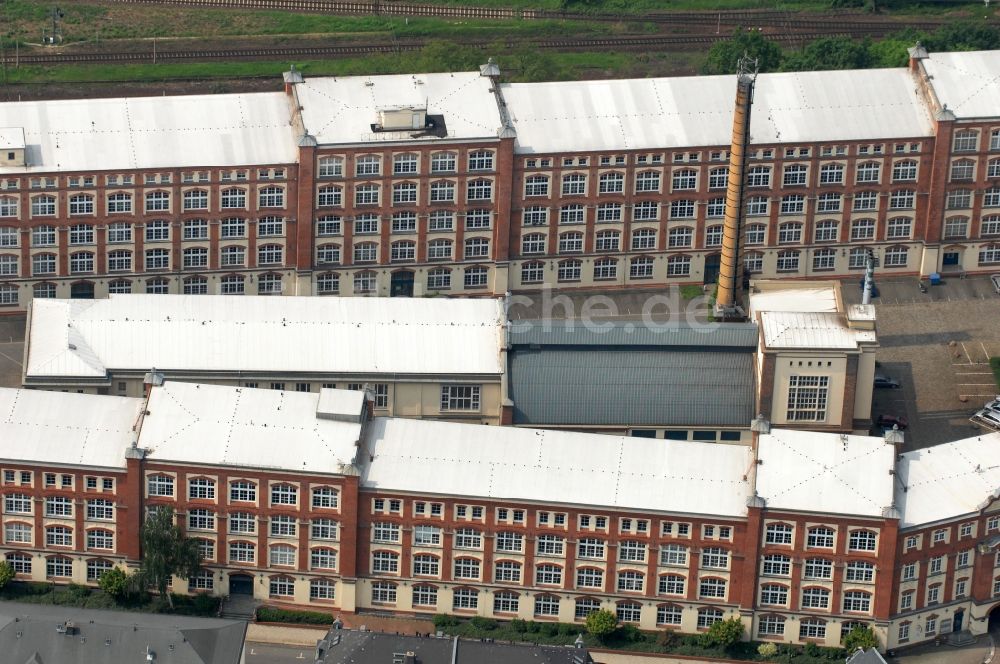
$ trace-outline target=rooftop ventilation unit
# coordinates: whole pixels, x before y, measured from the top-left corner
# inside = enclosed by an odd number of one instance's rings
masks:
[[[399,107],[391,107],[379,110],[377,128],[382,131],[402,131],[425,128],[427,124],[427,107],[405,106]]]

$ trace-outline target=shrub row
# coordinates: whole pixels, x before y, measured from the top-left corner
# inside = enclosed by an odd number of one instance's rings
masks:
[[[261,607],[257,609],[257,620],[263,622],[272,622],[298,624],[329,625],[334,622],[334,617],[326,613],[312,611],[294,610],[290,610],[268,607]]]

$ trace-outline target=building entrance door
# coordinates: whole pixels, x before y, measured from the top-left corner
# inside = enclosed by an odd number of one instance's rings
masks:
[[[229,576],[229,595],[253,595],[253,577],[241,574],[234,574]]]
[[[390,296],[395,297],[412,297],[414,288],[414,272],[405,270],[392,273],[391,280]]]
[[[703,284],[715,284],[718,280],[721,262],[721,256],[717,254],[705,256],[704,277]]]

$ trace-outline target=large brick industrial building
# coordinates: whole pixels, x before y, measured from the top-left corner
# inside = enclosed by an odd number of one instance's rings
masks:
[[[159,381],[152,375],[148,398],[118,397],[31,390],[0,390],[2,554],[24,580],[91,583],[114,565],[134,565],[140,555],[137,533],[145,511],[171,505],[188,535],[199,539],[205,567],[195,578],[173,580],[173,592],[244,593],[266,601],[350,612],[368,610],[580,622],[595,608],[611,608],[624,623],[696,632],[725,617],[739,616],[752,638],[837,645],[843,632],[859,624],[873,627],[886,647],[894,648],[963,629],[982,634],[1000,600],[1000,505],[996,498],[1000,433],[902,454],[883,438],[777,429],[758,419],[750,444],[644,440],[607,435],[373,416],[363,392],[323,389],[320,394]]]
[[[32,298],[102,296],[108,293],[317,294],[497,294],[557,286],[609,288],[715,281],[719,266],[735,85],[729,76],[504,85],[494,64],[475,73],[304,79],[297,71],[286,72],[283,93],[0,103],[0,311],[22,310]],[[932,272],[994,270],[1000,263],[1000,111],[996,106],[1000,52],[928,53],[916,46],[907,69],[767,74],[757,77],[746,179],[743,257],[749,272],[766,277],[845,277],[862,271],[870,248],[886,273],[926,275]]]

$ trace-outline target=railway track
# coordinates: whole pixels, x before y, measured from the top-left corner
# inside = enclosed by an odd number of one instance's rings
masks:
[[[946,21],[927,19],[913,22],[899,21],[873,21],[861,14],[853,12],[836,12],[814,15],[804,18],[802,13],[772,10],[758,10],[654,12],[633,16],[607,12],[588,13],[530,9],[403,3],[380,0],[121,0],[103,0],[110,4],[134,4],[225,9],[266,10],[306,13],[483,19],[546,19],[619,22],[631,20],[672,25],[716,25],[758,27],[813,26],[818,29],[835,24],[855,23],[873,26],[877,25],[888,31],[905,27],[924,29],[938,27]]]
[[[8,56],[1,61],[7,66],[94,64],[160,63],[190,61],[263,60],[308,59],[336,59],[371,54],[381,54],[420,50],[426,43],[422,41],[397,41],[393,42],[344,45],[239,49],[172,50],[90,53],[49,53]],[[601,49],[626,50],[660,50],[688,46],[709,45],[727,36],[714,34],[696,35],[619,37],[584,39],[575,38],[508,41],[507,46],[529,45],[539,49],[559,51],[581,51]],[[771,35],[774,39],[792,43],[805,42],[824,36],[849,34],[845,32]],[[481,41],[467,43],[486,47]]]

